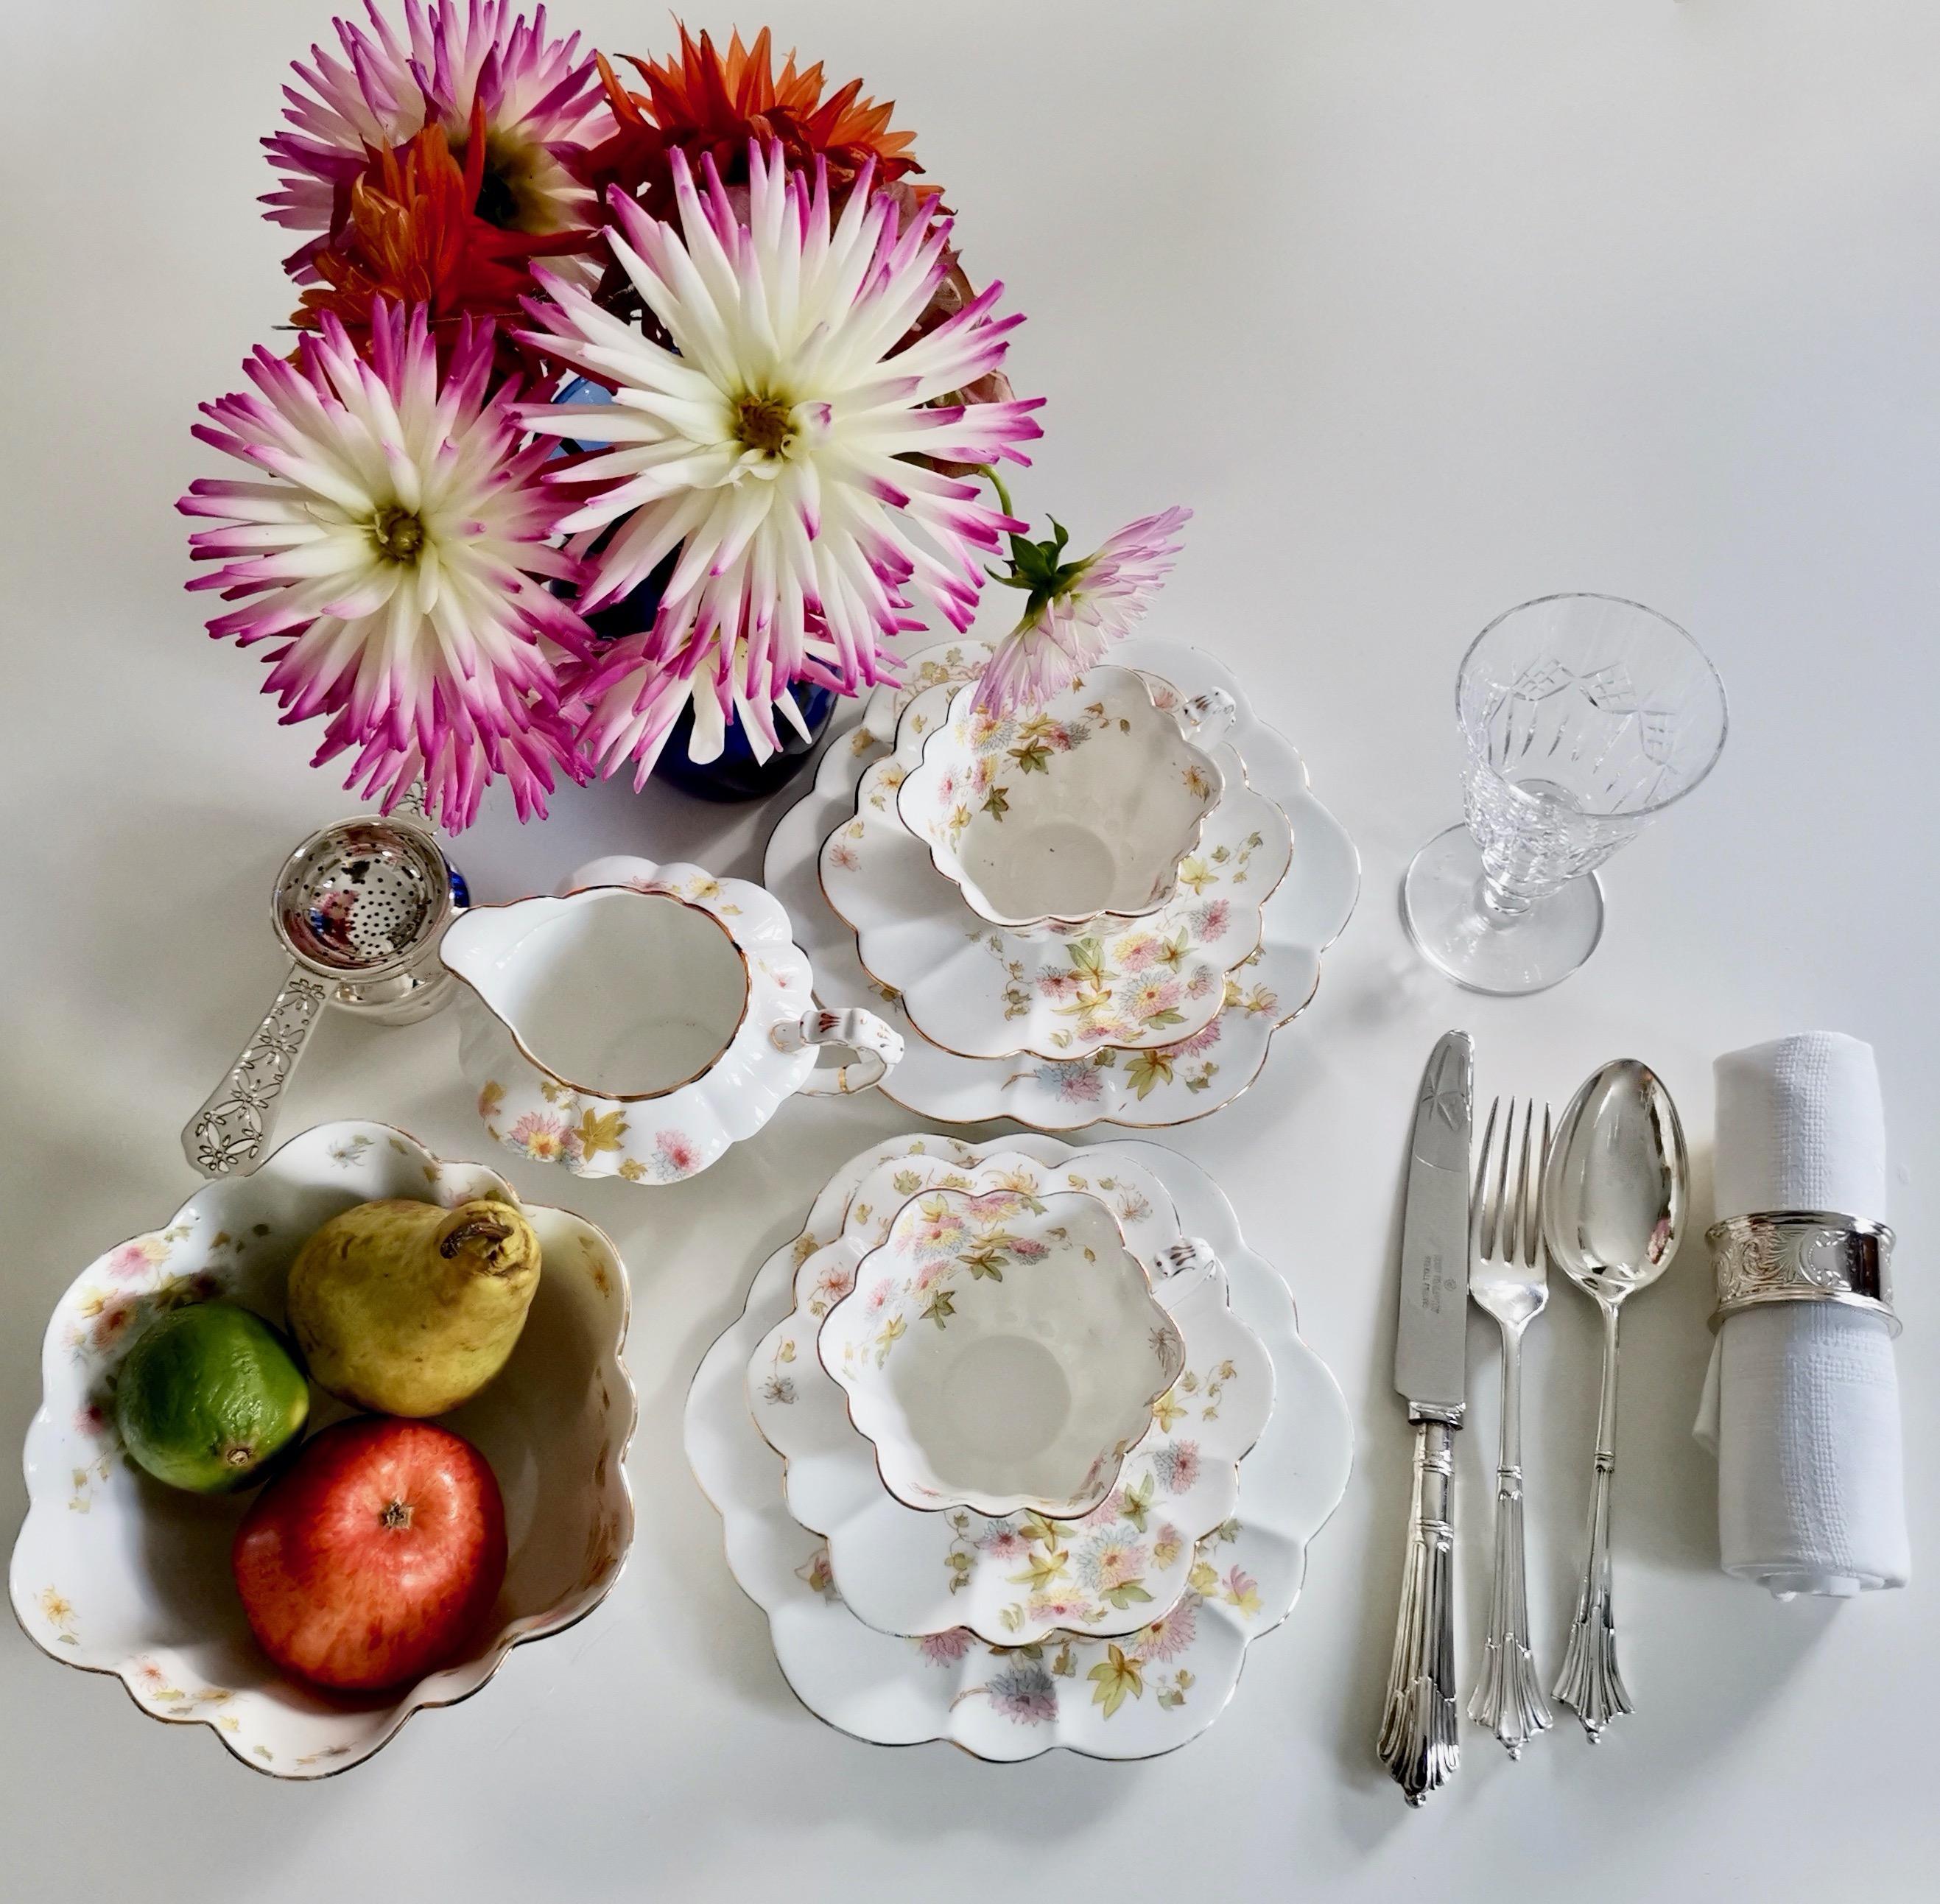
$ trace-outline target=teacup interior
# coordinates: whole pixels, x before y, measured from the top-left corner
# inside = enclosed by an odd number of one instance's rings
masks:
[[[893,1436],[914,1458],[903,1466],[930,1495],[972,1503],[1014,1497],[1036,1501],[1050,1514],[1083,1513],[1110,1484],[1121,1441],[1135,1439],[1180,1347],[1175,1329],[1154,1307],[1142,1271],[1124,1247],[1109,1213],[1087,1198],[1060,1192],[1011,1217],[999,1193],[956,1206],[990,1215],[944,1247],[956,1253],[954,1268],[934,1256],[907,1259],[917,1299],[943,1291],[949,1299],[870,1366],[866,1379],[889,1404]],[[920,1205],[913,1227],[917,1235],[928,1213]]]
[[[1148,896],[1154,871],[1149,865],[1121,866],[1118,852],[1106,831],[1106,816],[1089,821],[1048,816],[1037,825],[1005,829],[993,824],[969,829],[963,850],[964,868],[993,906],[1008,917],[1025,919],[1051,914],[1075,915],[1114,907],[1136,907]]]
[[[724,929],[710,914],[668,896],[618,887],[588,892],[543,917],[496,961],[488,999],[538,1063],[563,1082],[602,1096],[634,1097],[669,1091],[697,1077],[718,1059],[732,1041],[746,1012],[749,985],[745,960]]]
[[[1147,684],[1127,671],[1100,669],[1027,719],[980,725],[974,719],[952,726],[952,743],[975,752],[969,817],[954,846],[962,873],[998,917],[1024,923],[1053,917],[1076,918],[1105,910],[1138,914],[1162,902],[1175,886],[1178,868],[1221,792],[1219,771],[1187,738],[1174,716],[1156,707]]]

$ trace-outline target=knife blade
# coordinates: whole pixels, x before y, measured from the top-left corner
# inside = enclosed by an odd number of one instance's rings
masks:
[[[1438,1420],[1459,1427],[1466,1402],[1466,1357],[1472,1091],[1472,1046],[1468,1033],[1452,1030],[1438,1041],[1424,1073],[1414,1124],[1402,1228],[1401,1292],[1395,1366],[1395,1386],[1408,1404],[1411,1420]]]
[[[1460,1426],[1466,1402],[1466,1347],[1470,1208],[1469,1173],[1472,1101],[1472,1048],[1467,1033],[1451,1030],[1436,1044],[1424,1073],[1414,1117],[1404,1213],[1395,1383],[1416,1426],[1413,1485],[1396,1636],[1377,1750],[1411,1806],[1418,1806],[1458,1769],[1460,1753],[1453,1683],[1453,1434]]]

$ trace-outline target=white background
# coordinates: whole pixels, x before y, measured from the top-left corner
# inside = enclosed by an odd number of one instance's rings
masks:
[[[1594,1754],[1568,1719],[1514,1765],[1470,1735],[1453,1789],[1411,1815],[1373,1762],[1405,1506],[1406,1433],[1389,1385],[1395,1215],[1412,1092],[1432,1039],[1451,1023],[1475,1033],[1479,1085],[1560,1103],[1594,1063],[1621,1053],[1656,1065],[1685,1118],[1707,1216],[1712,1057],[1755,1039],[1828,1025],[1877,1045],[1886,1082],[1916,1571],[1932,1564],[1940,1397],[1932,1286],[1939,1140],[1932,799],[1940,464],[1940,14],[1927,0],[1335,0],[1334,5],[773,0],[765,16],[839,79],[859,72],[919,133],[920,154],[959,208],[966,260],[1029,312],[1012,366],[1020,391],[1048,395],[1042,456],[1018,487],[1081,540],[1177,499],[1198,520],[1154,627],[1217,649],[1304,752],[1356,840],[1365,884],[1316,1002],[1237,1106],[1172,1137],[1229,1191],[1249,1235],[1284,1265],[1313,1343],[1338,1372],[1357,1423],[1356,1475],[1291,1623],[1258,1647],[1230,1712],[1173,1758],[1135,1768],[1052,1756],[1017,1768],[981,1765],[943,1746],[890,1752],[838,1736],[796,1705],[728,1574],[716,1522],[687,1472],[679,1426],[685,1385],[837,1162],[910,1120],[882,1103],[798,1102],[701,1179],[670,1192],[583,1183],[513,1161],[529,1194],[569,1201],[619,1239],[635,1293],[640,1539],[613,1599],[569,1635],[520,1652],[483,1697],[413,1723],[378,1759],[314,1787],[280,1787],[232,1762],[207,1734],[142,1719],[111,1683],[0,1635],[0,1887],[11,1898],[1687,1898],[1729,1887],[1760,1899],[1930,1896],[1940,1658],[1924,1578],[1907,1593],[1784,1606],[1715,1572],[1713,1475],[1688,1436],[1708,1341],[1707,1266],[1695,1237],[1665,1282],[1627,1311],[1618,1502],[1618,1615],[1637,1711]],[[255,220],[282,64],[326,26],[328,8],[242,0],[8,0],[0,30],[8,760],[1,1441],[12,1444],[35,1405],[43,1320],[99,1250],[164,1218],[194,1187],[176,1135],[273,990],[267,883],[281,854],[313,826],[351,810],[306,761],[314,733],[282,732],[257,663],[200,633],[172,502],[215,459],[187,434],[287,311],[278,233]],[[1701,792],[1613,863],[1610,926],[1594,963],[1560,990],[1522,1002],[1456,992],[1411,957],[1396,914],[1401,868],[1457,810],[1451,679],[1473,631],[1517,600],[1561,587],[1632,595],[1691,627],[1719,662],[1733,701],[1723,761]],[[574,794],[522,833],[497,798],[458,853],[482,898],[544,888],[596,850],[696,857],[750,875],[773,810],[722,813],[620,783]],[[1575,1565],[1591,1431],[1593,1317],[1566,1288],[1532,1337],[1532,1594],[1540,1658],[1553,1671]],[[353,1114],[388,1118],[450,1155],[480,1156],[448,1018],[400,1032],[326,1023],[286,1108],[288,1127]],[[1475,1427],[1463,1438],[1465,1689],[1482,1613],[1494,1350],[1478,1318],[1471,1339]],[[579,0],[559,10],[615,50],[664,50],[664,13],[642,0]],[[0,1475],[0,1527],[22,1509],[17,1478]]]

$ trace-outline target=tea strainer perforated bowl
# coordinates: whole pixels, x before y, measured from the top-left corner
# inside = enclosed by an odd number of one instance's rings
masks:
[[[422,1019],[449,1001],[453,981],[437,959],[438,943],[454,914],[469,902],[464,880],[408,806],[403,817],[360,816],[319,830],[289,855],[276,880],[271,905],[272,926],[291,963],[273,1004],[227,1075],[184,1130],[183,1145],[190,1163],[209,1177],[247,1173],[266,1154],[279,1098],[327,1003],[389,1024]]]

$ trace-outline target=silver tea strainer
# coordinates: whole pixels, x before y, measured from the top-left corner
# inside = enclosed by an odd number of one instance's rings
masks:
[[[271,907],[272,927],[291,963],[273,1004],[227,1075],[184,1129],[184,1148],[191,1164],[209,1177],[248,1173],[262,1158],[273,1127],[279,1098],[300,1058],[324,1005],[335,1005],[383,1023],[404,1024],[426,1017],[448,1002],[454,981],[438,960],[438,944],[447,923],[469,902],[464,881],[427,831],[407,818],[366,816],[337,823],[310,836],[286,860],[275,883]]]

